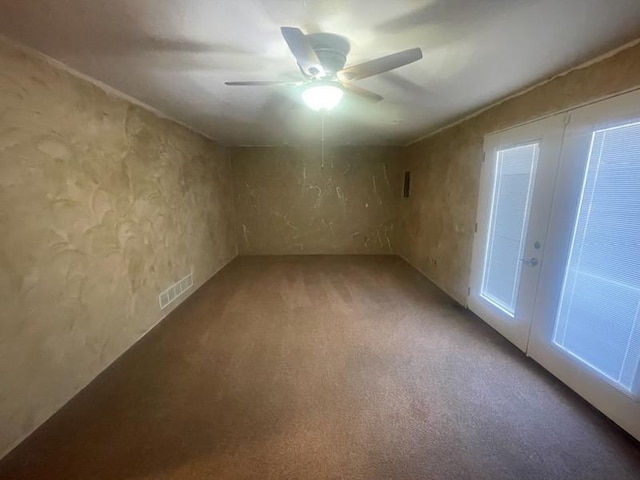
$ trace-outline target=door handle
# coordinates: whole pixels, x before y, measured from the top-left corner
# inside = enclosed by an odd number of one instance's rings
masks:
[[[523,258],[520,259],[523,263],[531,267],[534,267],[538,265],[539,264],[539,260],[535,257],[532,257],[532,258],[528,260]]]

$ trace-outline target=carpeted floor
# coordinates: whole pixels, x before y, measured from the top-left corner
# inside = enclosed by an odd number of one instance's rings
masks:
[[[161,479],[574,479],[640,479],[640,447],[634,441],[478,319],[458,307],[398,257],[315,257],[240,257],[235,260],[0,463],[0,479],[94,480]]]

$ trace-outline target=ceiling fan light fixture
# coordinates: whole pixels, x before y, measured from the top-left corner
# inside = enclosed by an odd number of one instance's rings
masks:
[[[313,110],[318,111],[329,111],[336,107],[340,102],[343,96],[344,91],[340,84],[336,82],[328,82],[316,81],[308,85],[302,92],[302,99],[307,106]]]

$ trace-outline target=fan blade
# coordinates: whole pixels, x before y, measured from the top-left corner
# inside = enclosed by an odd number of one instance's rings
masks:
[[[365,89],[349,84],[343,84],[344,89],[349,93],[357,95],[371,101],[376,102],[383,100],[383,97],[375,93]]]
[[[282,81],[238,81],[236,82],[225,82],[225,85],[232,86],[297,86],[302,82]]]
[[[363,63],[345,68],[337,73],[338,78],[344,82],[349,82],[366,78],[395,69],[414,62],[422,58],[422,52],[420,48],[414,48],[399,52]]]
[[[284,38],[288,45],[290,50],[296,59],[299,66],[305,74],[312,77],[320,75],[321,77],[325,73],[321,63],[312,47],[308,41],[305,35],[300,29],[293,27],[281,27],[281,31]]]

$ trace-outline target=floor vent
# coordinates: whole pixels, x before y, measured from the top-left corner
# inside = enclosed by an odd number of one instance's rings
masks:
[[[166,290],[160,293],[159,297],[159,304],[161,309],[165,309],[169,305],[176,299],[185,292],[193,286],[193,281],[192,272],[186,276],[166,289]]]

